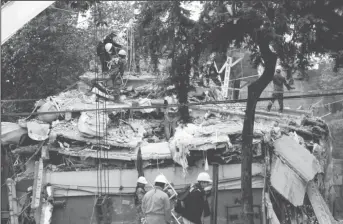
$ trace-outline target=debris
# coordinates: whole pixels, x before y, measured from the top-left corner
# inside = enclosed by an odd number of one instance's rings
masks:
[[[291,203],[295,206],[299,206],[303,205],[304,198],[306,190],[306,182],[298,175],[278,157],[274,157],[273,159],[271,171],[271,185],[283,196]]]
[[[58,111],[58,110],[55,104],[52,101],[48,101],[40,107],[37,111],[38,112],[49,112]],[[59,114],[58,113],[55,113],[51,114],[39,114],[38,117],[39,120],[48,123],[50,123],[54,121],[58,118]]]
[[[103,112],[98,113],[94,112],[82,112],[80,117],[78,121],[78,130],[83,134],[90,137],[102,137],[106,135],[108,123],[109,123],[109,119],[107,115]]]
[[[29,121],[31,122],[27,122],[28,136],[32,139],[37,141],[41,141],[45,140],[49,138],[50,126],[49,124],[43,124],[33,121]]]
[[[143,98],[145,99],[140,99],[138,103],[140,104],[138,105],[142,107],[147,106],[151,106],[152,104],[151,105],[151,100],[147,99],[149,98]],[[139,110],[143,113],[150,113],[154,111],[156,109],[151,108],[148,108],[144,109]]]
[[[22,128],[21,126],[15,123],[7,122],[1,122],[1,143],[5,145],[12,144],[19,145],[20,141],[23,137],[24,136],[28,134],[27,129]]]

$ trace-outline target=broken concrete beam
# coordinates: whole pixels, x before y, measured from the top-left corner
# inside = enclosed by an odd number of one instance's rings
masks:
[[[17,201],[16,194],[16,188],[15,186],[16,184],[14,180],[10,178],[9,177],[6,181],[6,183],[8,187],[9,206],[10,208],[10,218],[11,224],[18,224],[18,212],[19,214]]]
[[[208,111],[217,113],[221,113],[227,115],[235,117],[236,116],[243,118],[245,115],[246,114],[242,111],[231,111],[223,109],[216,108],[212,108],[201,106],[190,106],[191,109],[195,110],[204,111]],[[283,114],[278,117],[273,117],[264,115],[256,114],[255,116],[255,120],[261,119],[263,120],[272,121],[276,121],[280,123],[286,123],[286,120],[289,120],[290,116],[286,116]],[[300,120],[300,117],[293,116],[292,118]]]
[[[307,194],[313,208],[313,210],[317,218],[319,224],[334,224],[339,223],[334,218],[330,211],[330,210],[325,201],[320,193],[316,184],[313,180],[308,183],[307,190]]]

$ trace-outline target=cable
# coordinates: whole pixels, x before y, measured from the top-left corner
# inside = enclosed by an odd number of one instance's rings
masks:
[[[239,99],[235,100],[212,101],[194,103],[175,104],[161,105],[142,106],[132,107],[126,107],[108,108],[107,110],[101,109],[90,109],[74,110],[58,111],[58,113],[73,113],[77,112],[98,111],[108,111],[106,112],[125,110],[138,110],[142,109],[161,108],[165,108],[182,106],[186,107],[188,106],[205,105],[228,104],[239,103],[243,103],[248,101],[248,99]],[[339,92],[337,93],[332,93],[314,94],[298,95],[288,96],[284,96],[283,99],[300,99],[317,97],[330,96],[334,96],[343,95],[343,92]],[[3,113],[2,116],[26,116],[30,114],[32,114],[31,113],[23,112],[21,113]],[[33,114],[31,115],[48,114],[54,114],[57,112],[53,111],[48,111],[46,112],[38,112],[32,113]],[[260,98],[256,100],[258,101],[268,101],[273,99],[272,97],[268,97],[266,98]]]
[[[310,93],[308,92],[315,93],[321,93],[331,91],[341,91],[342,89],[343,88],[339,88],[335,89],[321,90],[316,90],[300,91],[296,91],[292,90],[291,92],[283,92],[284,94],[293,93]],[[25,102],[34,101],[45,100],[43,99],[11,99],[9,100],[1,100],[1,102]],[[240,92],[246,92],[246,90],[242,91],[244,90],[237,88],[229,88],[231,89],[240,90]],[[262,92],[268,92],[279,93],[275,91],[270,91],[266,90]],[[209,87],[215,87],[219,88],[221,86],[209,85]],[[74,84],[75,85],[78,83]],[[65,91],[67,90],[62,90]],[[69,86],[68,88],[70,88]]]

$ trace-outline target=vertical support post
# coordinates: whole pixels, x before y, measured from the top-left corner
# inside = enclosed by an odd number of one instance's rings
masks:
[[[51,223],[51,219],[53,210],[53,187],[49,185],[47,185],[46,188],[47,197],[45,201],[42,205],[40,217],[40,224],[49,224]]]
[[[226,68],[225,72],[224,83],[222,87],[222,93],[223,97],[227,98],[228,96],[228,91],[230,79],[230,75],[232,64],[232,59],[233,58],[229,57],[226,64]]]
[[[211,220],[210,224],[217,224],[217,216],[218,198],[218,180],[219,168],[218,170],[219,164],[217,163],[213,163],[213,178],[212,195],[212,208],[210,220]]]
[[[16,191],[15,182],[13,179],[9,178],[6,181],[6,182],[8,189],[9,204],[10,210],[10,220],[11,224],[18,224],[18,207],[16,195]]]

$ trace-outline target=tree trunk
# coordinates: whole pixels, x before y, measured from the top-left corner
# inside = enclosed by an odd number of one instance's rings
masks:
[[[174,59],[173,60],[173,77],[176,88],[178,92],[178,99],[180,104],[187,104],[188,102],[189,79],[189,74],[191,67],[190,60],[190,56],[189,52],[184,52],[180,55],[176,54]],[[181,118],[181,119],[184,123],[188,122],[190,117],[189,113],[188,106],[179,106],[179,110]]]
[[[250,85],[248,88],[248,99],[245,114],[244,124],[242,134],[242,161],[241,172],[242,206],[242,212],[244,224],[254,224],[253,205],[252,184],[251,180],[252,166],[252,150],[253,132],[254,126],[255,112],[257,101],[263,91],[271,81],[272,81],[276,64],[277,57],[269,48],[269,41],[265,40],[265,38],[261,38],[259,45],[262,57],[265,63],[265,69],[261,77]]]

